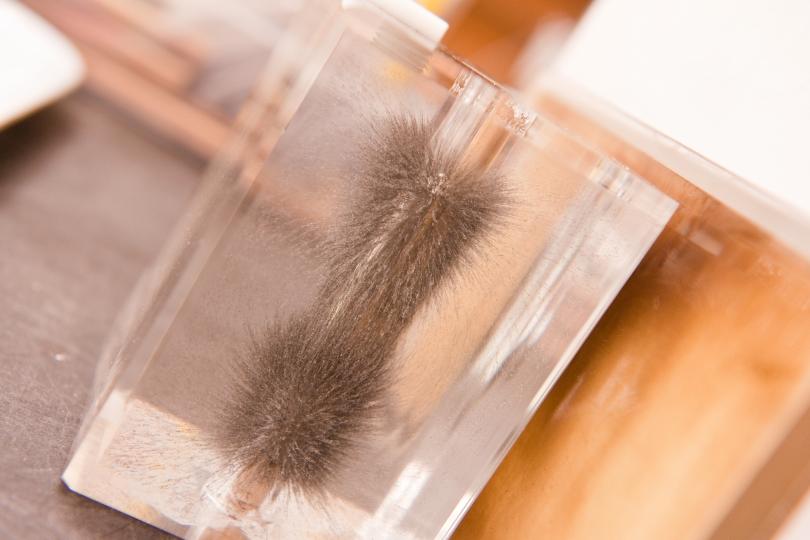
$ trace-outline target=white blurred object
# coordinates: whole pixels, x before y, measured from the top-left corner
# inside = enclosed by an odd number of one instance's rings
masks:
[[[244,47],[245,42],[264,47],[272,47],[282,32],[287,21],[307,5],[305,0],[240,0],[225,2],[218,0],[162,0],[158,2],[147,2],[158,6],[164,11],[168,22],[179,27],[190,26],[202,28],[211,33],[208,37],[216,40],[221,47],[230,43],[237,51]],[[233,36],[231,30],[238,30],[240,36]]]
[[[540,75],[551,66],[571,34],[575,26],[575,20],[565,17],[557,17],[549,19],[541,20],[535,28],[529,40],[523,49],[513,68],[513,77],[517,88],[525,89],[530,88]]]
[[[810,115],[810,3],[793,0],[683,0],[679,2],[650,2],[646,0],[596,0],[562,51],[544,84],[568,98],[583,90],[592,97],[587,103],[607,105],[588,112],[604,113],[614,108],[636,121],[633,128],[625,117],[608,112],[599,119],[609,128],[802,253],[810,256],[810,174],[806,163]],[[716,171],[704,175],[676,141],[719,165]],[[666,137],[653,143],[648,133],[639,132],[646,125]]]
[[[810,536],[810,493],[808,493],[800,503],[780,530],[775,535],[774,540],[807,540]]]
[[[5,126],[67,94],[81,82],[84,74],[84,64],[76,49],[60,34],[36,15],[14,0],[0,0],[0,129]]]

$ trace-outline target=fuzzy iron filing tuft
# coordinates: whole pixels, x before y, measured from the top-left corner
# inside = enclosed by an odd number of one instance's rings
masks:
[[[342,220],[327,262],[326,279],[313,306],[306,312],[263,332],[239,362],[237,382],[226,406],[216,442],[228,460],[268,485],[304,491],[319,491],[348,458],[357,441],[370,430],[392,380],[392,360],[398,339],[420,309],[470,258],[500,217],[507,201],[501,176],[471,167],[434,142],[435,130],[431,123],[409,117],[392,117],[372,127],[373,139],[360,147],[350,211]]]

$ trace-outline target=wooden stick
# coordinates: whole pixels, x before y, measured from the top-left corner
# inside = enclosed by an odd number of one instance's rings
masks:
[[[141,35],[130,26],[123,24],[108,13],[103,12],[83,1],[63,0],[56,2],[45,0],[25,0],[27,4],[33,8],[76,41],[100,50],[144,75],[174,90],[182,91],[187,89],[195,79],[200,70],[200,66],[164,47],[154,40]]]
[[[205,38],[191,28],[182,28],[182,31],[175,31],[167,21],[171,15],[168,9],[163,10],[150,3],[140,0],[83,0],[95,5],[111,14],[134,29],[196,64],[202,64],[206,62],[209,55],[209,47]]]
[[[231,130],[227,122],[212,115],[177,95],[117,63],[92,48],[79,45],[88,65],[87,87],[113,102],[118,104],[128,112],[162,134],[171,138],[202,157],[209,159],[223,147],[231,135]]]

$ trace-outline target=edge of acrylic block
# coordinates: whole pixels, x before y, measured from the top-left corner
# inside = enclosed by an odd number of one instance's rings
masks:
[[[676,202],[664,194],[649,182],[626,166],[597,149],[580,135],[563,127],[525,103],[524,98],[494,81],[486,75],[445,49],[439,48],[434,52],[428,72],[433,77],[453,82],[449,92],[465,102],[466,115],[474,111],[480,115],[494,116],[517,137],[523,137],[540,152],[550,153],[567,162],[566,165],[598,184],[624,201],[645,213],[656,223],[665,224],[677,206]],[[470,91],[471,87],[482,88],[478,91]]]
[[[189,528],[168,518],[161,512],[130,498],[124,493],[120,491],[114,494],[106,493],[104,489],[89,485],[83,480],[83,474],[86,467],[85,461],[90,457],[80,451],[85,445],[88,438],[97,438],[109,433],[105,426],[98,424],[100,419],[97,414],[89,424],[80,442],[76,444],[68,465],[62,474],[61,479],[70,490],[91,500],[176,536],[184,537]],[[106,446],[103,441],[97,441],[94,447],[98,449]]]
[[[565,140],[584,154],[589,154],[590,165],[582,170],[582,174],[618,198],[647,215],[653,223],[663,226],[668,222],[678,205],[676,201],[665,194],[644,178],[616,160],[593,148],[586,140],[556,124],[539,113],[536,122],[528,136],[539,146],[544,146],[537,132],[550,131],[554,133],[553,137]]]
[[[613,283],[612,287],[604,291],[600,301],[570,343],[563,355],[550,371],[546,380],[536,393],[522,420],[512,432],[511,436],[503,442],[499,451],[488,467],[478,474],[478,480],[459,502],[442,526],[438,537],[449,538],[458,526],[465,515],[499,466],[583,344],[651,248],[678,207],[676,202],[643,180],[625,170],[623,174],[629,174],[635,188],[642,199],[652,203],[653,212],[650,216],[654,225],[639,243],[637,252],[633,260],[628,262],[625,273]],[[611,160],[611,166],[619,166]]]

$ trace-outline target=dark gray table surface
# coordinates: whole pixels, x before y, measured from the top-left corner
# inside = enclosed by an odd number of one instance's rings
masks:
[[[89,96],[80,93],[0,133],[0,385],[0,539],[163,538],[167,535],[124,515],[68,491],[59,480],[88,399],[95,363],[113,319],[141,271],[152,259],[189,198],[203,165],[136,126],[133,122]]]

